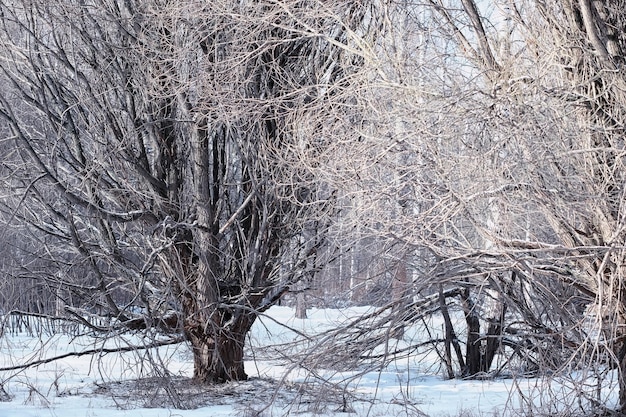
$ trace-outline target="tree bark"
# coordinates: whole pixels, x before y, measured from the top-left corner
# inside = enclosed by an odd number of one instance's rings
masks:
[[[213,316],[221,318],[216,322],[212,322],[207,329],[202,323],[196,322],[189,325],[185,330],[186,336],[191,345],[194,363],[194,373],[193,378],[196,382],[204,384],[221,383],[232,381],[238,381],[248,379],[244,367],[244,351],[246,334],[250,329],[257,315],[250,313],[245,313],[240,319],[230,323],[218,322],[230,317],[228,313],[221,311],[215,311]]]

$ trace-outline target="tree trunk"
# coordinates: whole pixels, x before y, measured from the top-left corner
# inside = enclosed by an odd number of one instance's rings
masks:
[[[296,302],[295,317],[298,319],[307,319],[307,307],[306,296],[304,292],[304,289],[296,294]]]
[[[212,327],[208,328],[198,323],[193,327],[186,327],[187,337],[191,344],[194,363],[194,373],[193,378],[196,382],[204,384],[222,383],[230,381],[238,381],[247,379],[244,367],[244,350],[246,334],[250,329],[256,317],[254,314],[245,314],[231,324],[219,323],[212,323]],[[217,312],[213,314],[223,317],[229,317]]]
[[[481,360],[481,372],[489,372],[493,363],[495,356],[498,351],[500,347],[502,335],[502,327],[501,322],[493,322],[489,324],[487,332],[487,337],[485,351],[482,359]]]
[[[392,314],[395,317],[403,317],[404,313],[407,309],[407,305],[409,301],[409,297],[411,284],[411,280],[408,279],[406,253],[405,253],[399,261],[396,267],[394,278],[392,282],[392,301],[393,305]],[[403,339],[405,330],[403,322],[394,326],[393,331],[390,336],[399,340]]]
[[[502,302],[497,313],[498,317],[489,317],[489,323],[485,337],[481,336],[481,325],[480,318],[468,288],[461,293],[461,297],[467,328],[466,359],[466,367],[463,371],[463,376],[470,377],[489,372],[497,351],[500,347],[502,331],[502,323],[504,318],[505,306]]]
[[[460,369],[464,370],[466,366],[461,350],[452,322],[448,309],[447,303],[442,284],[439,287],[439,300],[441,313],[444,319],[445,333],[445,363],[449,380],[455,377],[454,370],[452,364],[452,346],[456,354]]]
[[[498,298],[495,302],[498,302],[497,310],[493,317],[488,317],[489,323],[486,335],[487,337],[485,350],[483,359],[481,361],[481,372],[489,372],[492,366],[496,354],[501,346],[502,341],[503,325],[507,308],[507,304]]]
[[[466,358],[466,367],[462,370],[463,376],[473,376],[481,372],[483,367],[482,362],[483,356],[481,351],[480,328],[480,320],[476,311],[468,289],[465,289],[461,294],[462,303],[467,327]]]

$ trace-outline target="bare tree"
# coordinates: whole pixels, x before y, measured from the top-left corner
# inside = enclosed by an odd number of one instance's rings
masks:
[[[385,4],[382,33],[374,47],[369,87],[360,91],[356,104],[370,110],[368,123],[360,123],[358,141],[336,144],[335,155],[351,154],[327,171],[352,200],[342,219],[395,249],[397,258],[408,247],[411,287],[406,296],[424,298],[389,316],[387,326],[421,316],[411,305],[433,312],[432,295],[440,294],[439,312],[451,305],[461,309],[465,322],[465,353],[448,319],[448,335],[442,342],[459,365],[458,375],[471,376],[489,371],[496,353],[508,348],[511,361],[517,355],[531,365],[558,368],[583,352],[595,352],[580,363],[610,361],[624,376],[623,321],[623,166],[624,136],[623,5],[584,1],[564,2],[516,2],[432,1],[423,3],[393,2]],[[620,377],[621,407],[626,403],[624,377]],[[592,325],[582,317],[585,311],[598,321]],[[405,317],[392,318],[407,310]]]
[[[626,54],[624,32],[626,21],[625,5],[620,2],[606,3],[582,0],[575,2],[552,2],[531,4],[532,16],[514,8],[516,20],[524,30],[538,62],[550,71],[540,78],[535,76],[532,80],[560,109],[556,113],[562,118],[555,131],[562,140],[553,140],[544,147],[543,175],[534,177],[533,199],[561,245],[567,252],[566,257],[577,268],[568,274],[561,274],[563,280],[595,298],[588,311],[598,319],[597,325],[605,337],[598,347],[598,340],[588,342],[605,354],[608,350],[619,370],[620,412],[626,411],[626,371],[623,326],[625,322],[623,268],[624,246],[624,183],[625,173],[623,161],[625,116],[624,111],[626,78],[621,70]],[[546,248],[545,242],[538,240],[537,248]]]
[[[95,331],[122,329],[180,335],[192,345],[195,379],[201,382],[220,382],[246,378],[242,361],[245,338],[257,315],[275,303],[285,291],[302,277],[327,228],[334,195],[300,165],[300,158],[323,160],[332,134],[354,136],[348,127],[351,77],[360,71],[360,40],[373,35],[376,27],[371,8],[354,2],[186,1],[15,1],[0,2],[2,21],[0,48],[3,90],[0,99],[0,114],[8,125],[15,152],[7,156],[16,167],[6,185],[16,197],[2,200],[11,224],[25,224],[42,239],[36,255],[45,267],[28,273],[59,288],[67,313],[79,321],[91,315],[110,319],[107,326],[92,326]]]
[[[420,5],[407,2],[390,3],[380,49],[376,87],[361,96],[361,103],[372,109],[377,121],[363,127],[365,143],[351,162],[362,169],[343,169],[342,173],[359,172],[359,176],[344,175],[340,181],[363,191],[352,214],[356,223],[371,225],[372,235],[400,243],[416,253],[412,295],[427,294],[423,288],[440,285],[442,313],[453,299],[465,317],[465,354],[448,319],[447,357],[455,355],[463,376],[489,371],[496,349],[502,344],[532,361],[547,359],[542,364],[556,370],[574,356],[586,364],[608,361],[619,369],[620,409],[626,410],[623,285],[624,227],[624,73],[624,5],[618,2],[574,1],[542,1],[486,2],[433,0]],[[396,204],[401,199],[410,210],[398,210]],[[393,27],[410,28],[402,33],[394,32]],[[583,319],[585,310],[594,320]],[[581,360],[581,352],[592,353]]]

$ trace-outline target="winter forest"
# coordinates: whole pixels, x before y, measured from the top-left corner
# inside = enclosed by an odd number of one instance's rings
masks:
[[[626,0],[0,0],[0,416],[244,416],[625,416],[626,405]]]

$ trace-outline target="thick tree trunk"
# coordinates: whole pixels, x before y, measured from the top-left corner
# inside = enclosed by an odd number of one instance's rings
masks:
[[[244,367],[244,357],[245,337],[256,317],[248,315],[230,325],[223,323],[213,323],[211,327],[196,325],[186,329],[187,337],[191,345],[194,363],[194,380],[199,383],[206,384],[221,383],[248,379]]]

